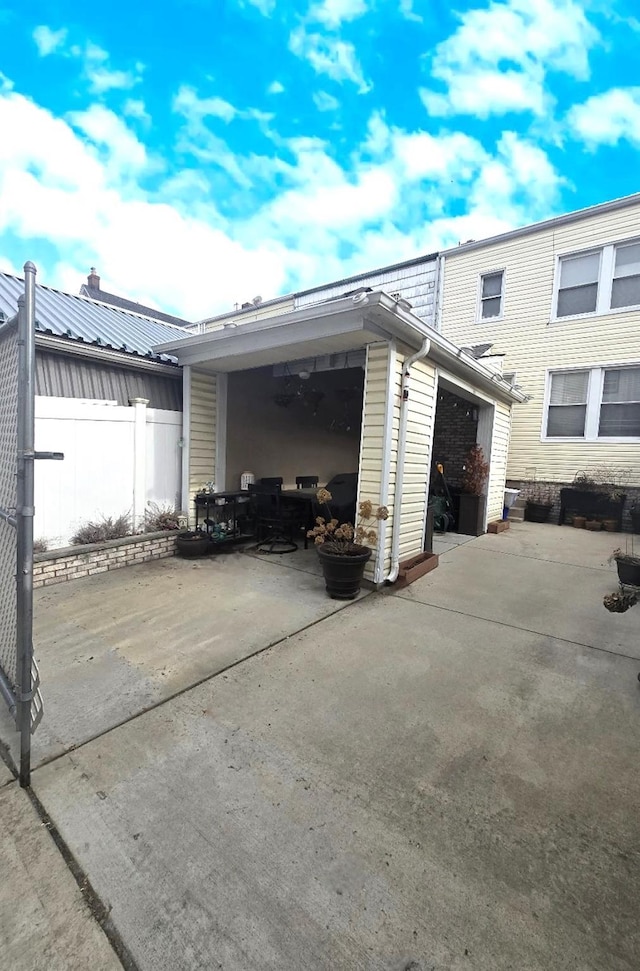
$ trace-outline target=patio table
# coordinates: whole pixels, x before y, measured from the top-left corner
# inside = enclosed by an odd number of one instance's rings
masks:
[[[306,519],[305,532],[305,549],[307,548],[308,542],[306,534],[307,530],[313,528],[314,522],[314,504],[316,496],[319,487],[300,489],[282,489],[280,495],[289,504],[295,503],[299,504],[301,512],[301,522],[303,517]]]

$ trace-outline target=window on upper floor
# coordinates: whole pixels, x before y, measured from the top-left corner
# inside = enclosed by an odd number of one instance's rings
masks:
[[[545,438],[582,438],[586,440],[640,438],[640,366],[627,367],[595,367],[587,369],[566,370],[550,372],[544,434]]]
[[[504,270],[482,274],[480,278],[479,310],[478,315],[481,320],[498,318],[502,317],[503,311],[504,289]]]
[[[614,310],[640,307],[640,241],[633,241],[606,245],[596,250],[563,256],[559,258],[553,313],[555,319],[577,316],[609,313]]]

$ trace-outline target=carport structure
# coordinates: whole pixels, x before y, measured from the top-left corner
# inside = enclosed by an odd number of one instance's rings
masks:
[[[184,396],[183,472],[183,506],[190,515],[195,494],[206,481],[214,481],[216,491],[238,488],[237,469],[230,470],[227,458],[239,439],[250,440],[250,428],[237,422],[229,391],[233,374],[271,368],[274,375],[295,374],[301,362],[314,371],[352,368],[355,360],[363,370],[361,423],[354,456],[359,476],[358,501],[369,499],[389,508],[390,518],[382,524],[367,577],[377,584],[396,579],[399,562],[424,551],[435,410],[439,383],[464,395],[478,406],[478,440],[490,464],[487,498],[487,522],[502,515],[512,403],[524,400],[524,395],[504,381],[501,375],[446,339],[412,313],[406,301],[394,299],[383,291],[361,292],[242,325],[188,337],[159,346],[155,351],[173,354],[183,368]],[[275,461],[299,447],[289,434],[283,436],[281,423],[273,421],[268,432],[274,463],[268,468],[255,468],[255,453],[248,444],[244,466],[260,475],[276,475]],[[245,395],[251,395],[251,379],[246,382]]]

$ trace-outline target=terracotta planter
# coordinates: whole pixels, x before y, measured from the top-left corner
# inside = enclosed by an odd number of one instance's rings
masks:
[[[489,523],[487,528],[487,532],[495,534],[505,531],[510,528],[509,521],[505,520],[497,520]]]
[[[396,586],[403,587],[411,583],[420,577],[425,575],[438,566],[439,555],[429,552],[424,552],[401,562]]]
[[[602,528],[602,523],[597,520],[586,520],[585,527],[587,530],[594,531],[600,531]]]
[[[586,524],[586,517],[577,515],[574,515],[573,520],[573,526],[576,528],[585,528]]]
[[[602,523],[603,528],[608,531],[616,531],[618,524],[616,519],[605,519]]]
[[[371,549],[361,546],[362,553],[350,555],[340,555],[324,551],[322,546],[318,546],[317,551],[322,567],[327,592],[332,599],[347,600],[352,600],[356,597],[360,590],[366,564],[371,556]]]

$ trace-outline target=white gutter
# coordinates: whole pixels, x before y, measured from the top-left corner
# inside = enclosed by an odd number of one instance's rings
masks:
[[[399,434],[395,481],[396,483],[393,510],[392,530],[391,569],[386,579],[386,583],[394,583],[397,579],[399,571],[399,557],[401,510],[403,492],[408,410],[410,372],[411,368],[417,361],[426,357],[429,353],[431,345],[431,339],[427,337],[418,351],[410,357],[406,359],[403,365],[400,408]]]

